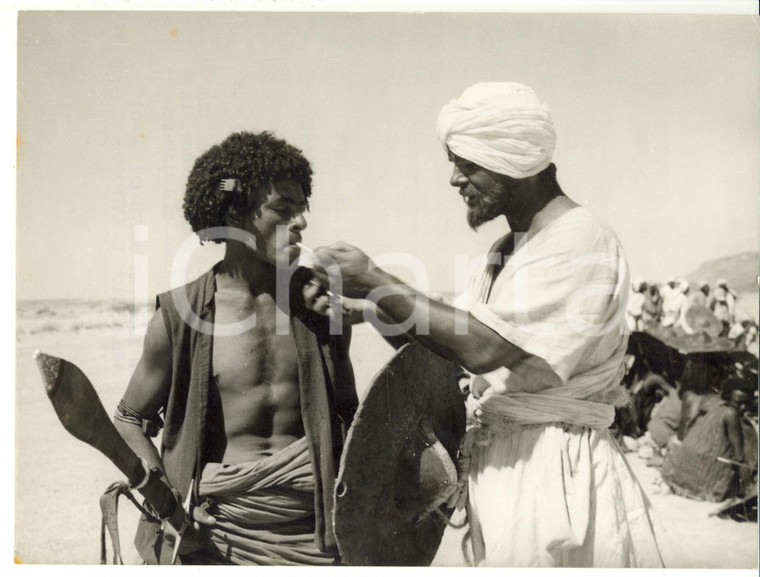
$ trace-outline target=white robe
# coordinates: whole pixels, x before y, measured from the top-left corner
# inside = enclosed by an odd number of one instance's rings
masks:
[[[494,281],[495,266],[485,264],[474,274],[470,288],[456,300],[458,305],[531,356],[510,369],[503,367],[474,379],[468,406],[474,443],[469,476],[469,512],[475,560],[478,565],[509,566],[663,567],[650,519],[648,502],[623,455],[607,430],[614,416],[614,405],[623,402],[627,395],[620,385],[627,342],[625,313],[630,283],[625,257],[614,232],[585,209],[577,207],[555,218],[533,220],[550,223],[516,238],[514,251]],[[507,237],[495,245],[495,253]]]

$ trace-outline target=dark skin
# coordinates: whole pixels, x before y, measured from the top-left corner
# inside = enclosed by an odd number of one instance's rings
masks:
[[[681,416],[679,422],[677,437],[679,441],[683,440],[686,434],[688,425],[698,414],[701,396],[691,391],[685,391],[682,396]]]
[[[721,420],[723,425],[724,432],[730,444],[735,461],[744,462],[743,439],[741,429],[741,416],[747,409],[749,397],[746,392],[739,390],[733,390],[729,396],[728,404],[722,408]],[[678,440],[682,442],[687,433],[687,425],[696,417],[700,406],[701,396],[688,390],[683,396],[682,414],[678,432]]]
[[[254,250],[236,240],[227,240],[224,258],[216,274],[215,321],[212,363],[214,378],[211,388],[208,420],[210,441],[205,448],[204,461],[232,464],[259,460],[278,451],[304,435],[300,406],[296,348],[292,333],[276,334],[276,267],[279,262],[292,262],[300,254],[296,244],[307,225],[304,215],[306,200],[299,183],[291,180],[279,180],[267,185],[259,193],[266,197],[258,211],[249,210],[243,219],[228,218],[227,225],[243,230],[256,238]],[[172,363],[171,344],[159,309],[150,321],[145,338],[143,352],[124,396],[124,402],[140,414],[153,415],[166,403],[171,383]],[[116,420],[117,428],[132,449],[147,460],[150,467],[163,468],[159,453],[152,441],[135,425]],[[197,507],[192,511],[197,524],[210,525],[216,521],[202,509]],[[255,321],[225,335],[225,328],[236,322],[244,323],[255,314]],[[191,545],[192,539],[184,539],[183,544]]]
[[[503,366],[511,367],[525,359],[528,354],[471,315],[439,302],[430,300],[392,275],[375,266],[362,250],[345,243],[338,243],[317,250],[315,255],[318,266],[314,274],[323,286],[329,286],[330,276],[339,270],[343,296],[367,300],[376,307],[383,322],[403,323],[409,319],[427,320],[427,331],[417,330],[420,325],[417,321],[406,332],[406,337],[417,340],[437,354],[462,366],[473,374],[481,374]],[[491,171],[449,152],[449,159],[454,166],[450,184],[458,189],[468,206],[468,222],[474,227],[488,220],[504,216],[512,232],[526,232],[532,224],[535,229],[540,229],[577,205],[565,196],[555,180],[553,166],[546,170],[551,172],[523,179],[515,179]],[[468,324],[466,334],[456,334],[456,317],[466,313]],[[314,299],[312,294],[305,293],[306,304],[319,312],[326,312]]]
[[[677,435],[678,440],[683,440],[690,425],[698,414],[702,395],[709,391],[715,391],[714,383],[718,382],[720,377],[714,365],[701,355],[696,355],[686,359],[682,372],[680,386],[682,402],[681,413]]]
[[[741,418],[747,409],[749,401],[749,396],[746,391],[739,390],[735,390],[730,393],[728,404],[723,415],[723,423],[725,432],[731,446],[734,458],[738,462],[744,462],[743,440],[741,426]]]

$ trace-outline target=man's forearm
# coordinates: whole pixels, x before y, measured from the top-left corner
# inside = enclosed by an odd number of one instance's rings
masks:
[[[484,373],[505,365],[509,366],[526,357],[524,351],[506,341],[499,335],[467,312],[433,300],[380,269],[375,269],[369,277],[367,298],[377,306],[393,323],[385,323],[389,328],[402,326],[407,336],[419,341],[439,355],[459,364],[474,374]]]
[[[114,424],[119,433],[133,451],[139,456],[145,459],[150,469],[159,468],[163,473],[164,469],[163,464],[158,451],[152,441],[143,432],[141,427],[135,424],[125,422],[115,419]]]

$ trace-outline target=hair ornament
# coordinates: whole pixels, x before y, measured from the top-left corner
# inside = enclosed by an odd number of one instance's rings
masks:
[[[219,190],[223,192],[234,192],[238,190],[238,180],[233,178],[228,178],[226,179],[222,179],[219,184]]]

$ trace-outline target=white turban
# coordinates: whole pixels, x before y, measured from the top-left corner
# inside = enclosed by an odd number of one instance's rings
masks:
[[[437,121],[437,134],[442,143],[458,156],[497,173],[519,179],[534,176],[549,166],[555,146],[556,136],[552,119],[548,107],[540,102],[531,88],[518,83],[491,83],[477,84],[465,90],[458,100],[453,100],[442,108]]]

